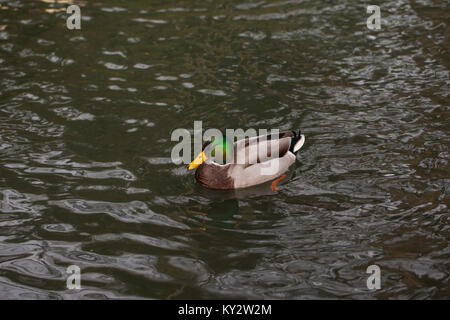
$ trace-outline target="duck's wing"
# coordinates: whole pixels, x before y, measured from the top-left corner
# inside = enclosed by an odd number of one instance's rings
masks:
[[[282,157],[270,159],[263,162],[250,165],[246,167],[236,165],[230,168],[230,176],[234,182],[234,189],[243,188],[267,182],[272,180],[278,177],[287,171],[290,166],[295,162],[295,155],[290,152],[286,152]]]
[[[240,140],[234,143],[234,150],[233,163],[241,165],[245,167],[273,159],[277,159],[283,157],[289,150],[291,146],[292,140],[296,135],[291,131],[286,131],[278,134],[263,135]]]

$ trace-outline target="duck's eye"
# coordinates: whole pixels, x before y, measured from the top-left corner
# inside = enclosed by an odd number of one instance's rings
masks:
[[[202,150],[205,150],[208,145],[210,145],[211,142],[209,141],[205,141],[207,142],[204,142],[202,146]]]

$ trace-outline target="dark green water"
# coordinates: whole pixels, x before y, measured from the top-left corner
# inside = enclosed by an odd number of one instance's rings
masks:
[[[449,298],[450,242],[449,216],[450,190],[449,10],[447,1],[405,0],[379,2],[382,18],[381,31],[366,28],[366,1],[153,1],[50,1],[0,0],[0,298],[16,299],[141,298],[251,298],[306,299],[310,298],[395,299]],[[302,129],[307,140],[286,180],[274,194],[264,186],[236,193],[209,191],[196,184],[192,172],[171,163],[171,132],[178,128],[192,129],[195,120],[203,121],[204,128]],[[67,30],[65,8],[71,3],[81,5],[82,30]],[[381,268],[381,289],[373,292],[366,287],[366,268],[374,263]],[[82,290],[66,289],[68,265],[80,265]]]

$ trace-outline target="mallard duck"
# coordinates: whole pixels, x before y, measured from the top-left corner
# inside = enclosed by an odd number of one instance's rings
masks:
[[[258,185],[275,179],[281,176],[295,162],[296,158],[295,154],[298,152],[305,142],[305,137],[300,132],[290,131],[286,131],[275,135],[264,135],[240,140],[233,143],[226,137],[219,137],[210,142],[205,143],[202,148],[202,152],[191,162],[188,169],[190,170],[197,168],[195,175],[197,182],[202,185],[212,189],[238,189]],[[229,157],[233,159],[228,163],[224,162],[226,155],[232,153]],[[275,185],[281,178],[274,181]]]

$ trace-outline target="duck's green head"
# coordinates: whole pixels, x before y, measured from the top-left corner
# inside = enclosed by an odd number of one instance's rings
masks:
[[[210,158],[215,160],[221,164],[226,164],[227,154],[232,157],[233,151],[233,145],[232,141],[225,136],[216,137],[211,141],[204,143],[202,147],[202,152],[191,162],[189,166],[189,170],[196,168],[198,166]]]

